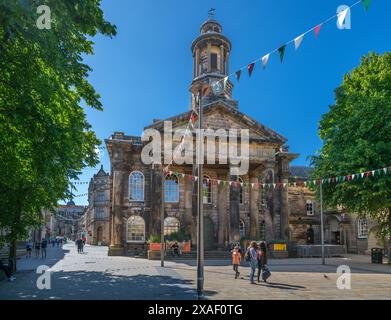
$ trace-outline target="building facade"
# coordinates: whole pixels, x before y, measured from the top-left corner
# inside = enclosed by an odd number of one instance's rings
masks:
[[[295,179],[307,178],[306,174],[290,173],[301,168],[290,168],[290,162],[299,155],[289,152],[286,138],[240,111],[238,102],[232,96],[233,83],[227,77],[230,73],[230,54],[232,47],[230,40],[222,34],[222,27],[215,19],[209,19],[200,27],[200,35],[192,42],[191,51],[194,60],[193,79],[190,88],[191,95],[190,110],[198,103],[194,88],[213,87],[200,97],[204,115],[203,128],[212,130],[249,129],[249,170],[244,176],[233,175],[231,169],[237,165],[232,162],[211,164],[204,164],[203,175],[204,246],[206,250],[226,248],[229,243],[245,238],[253,239],[294,241],[299,244],[320,244],[320,225],[319,206],[312,191],[306,188],[251,188],[252,184],[286,183]],[[176,233],[191,239],[192,245],[196,245],[197,205],[196,182],[194,177],[198,175],[195,165],[175,165],[172,173],[164,172],[162,164],[147,164],[141,161],[142,150],[148,142],[142,141],[141,137],[129,136],[122,132],[115,132],[105,143],[110,157],[111,167],[110,179],[103,174],[105,181],[110,181],[110,203],[109,234],[109,255],[131,255],[147,250],[146,241],[152,237],[160,235],[162,209],[164,216],[164,235]],[[326,210],[325,231],[327,244],[346,244],[348,252],[362,252],[368,247],[363,223],[340,211]],[[183,113],[164,120],[155,120],[144,129],[155,129],[164,139],[160,146],[164,146],[167,138],[164,134],[165,123],[169,121],[173,131],[187,128],[192,112],[185,109]],[[90,184],[91,194],[90,204],[95,202],[94,184]],[[173,139],[172,150],[180,144],[181,139]],[[95,206],[89,206],[89,215],[94,218]],[[219,180],[231,181],[236,184],[215,183]],[[190,143],[196,144],[194,131]],[[89,219],[88,226],[94,225]]]
[[[82,227],[88,235],[88,243],[95,245],[109,245],[110,233],[109,217],[110,215],[110,197],[111,195],[110,190],[111,182],[109,173],[104,172],[103,165],[98,172],[98,173],[93,176],[89,184],[88,195],[88,202],[89,204],[86,210]]]

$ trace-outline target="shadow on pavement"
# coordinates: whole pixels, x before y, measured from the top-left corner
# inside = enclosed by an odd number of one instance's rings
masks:
[[[38,275],[27,280],[20,278],[20,282],[6,283],[0,287],[0,293],[1,299],[7,300],[22,299],[43,299],[54,300],[58,299],[75,300],[142,300],[146,299],[151,300],[191,300],[197,298],[197,293],[194,286],[194,281],[178,279],[169,276],[151,275],[136,275],[132,276],[114,275],[109,273],[77,271],[78,272],[53,272],[51,276],[51,290],[39,290],[36,285]],[[217,293],[213,291],[209,291],[204,293],[209,296],[213,296]]]

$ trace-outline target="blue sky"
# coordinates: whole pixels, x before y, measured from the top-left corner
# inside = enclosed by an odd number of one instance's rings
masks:
[[[112,39],[99,36],[95,38],[95,55],[86,57],[85,61],[93,68],[89,80],[101,95],[104,108],[103,112],[86,109],[87,117],[100,139],[106,139],[115,131],[122,131],[129,135],[141,135],[143,128],[155,118],[163,119],[188,110],[190,101],[189,87],[193,74],[193,62],[190,50],[191,43],[199,34],[199,27],[207,18],[207,11],[212,7],[216,9],[216,19],[223,25],[223,32],[233,43],[230,60],[230,67],[232,72],[269,52],[335,14],[339,4],[351,5],[358,0],[334,0],[322,1],[300,0],[295,1],[287,0],[270,1],[262,0],[216,0],[212,1],[202,0],[193,1],[171,0],[104,0],[102,4],[106,19],[117,26],[118,35]],[[314,154],[322,146],[317,131],[319,120],[334,101],[334,89],[340,85],[344,75],[360,63],[360,57],[371,51],[382,53],[390,50],[391,28],[389,22],[391,18],[391,1],[373,0],[367,13],[360,4],[352,9],[352,30],[339,30],[334,21],[323,26],[317,39],[312,33],[306,36],[297,52],[291,44],[286,50],[284,63],[280,63],[277,53],[271,56],[267,69],[263,70],[258,63],[250,80],[245,73],[233,90],[234,98],[238,100],[240,110],[288,138],[288,143],[291,152],[301,154],[293,165],[308,165],[307,157]],[[88,181],[98,169],[88,167],[80,177],[80,181]],[[105,169],[110,170],[109,158],[105,149],[100,159]],[[75,193],[82,194],[87,193],[88,185],[81,185]],[[77,197],[74,202],[87,205],[87,197]]]

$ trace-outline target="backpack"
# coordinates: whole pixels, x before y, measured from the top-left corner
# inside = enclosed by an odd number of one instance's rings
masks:
[[[251,260],[250,248],[248,248],[245,255],[245,261],[250,262]]]

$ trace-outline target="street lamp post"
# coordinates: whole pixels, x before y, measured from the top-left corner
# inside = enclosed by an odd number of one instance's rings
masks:
[[[324,226],[323,207],[323,187],[322,189],[323,182],[324,181],[320,180],[320,209],[321,235],[321,247],[322,261],[322,265],[325,265],[325,255],[324,238]]]
[[[197,187],[198,199],[197,213],[198,217],[197,250],[197,288],[198,298],[201,298],[203,293],[204,287],[204,218],[203,211],[202,192],[203,174],[202,165],[203,159],[201,159],[202,154],[201,149],[203,144],[202,123],[202,106],[201,91],[198,95],[198,124],[199,136],[197,152],[198,152],[198,162],[197,166],[198,168],[197,172],[198,176],[198,183]]]
[[[164,244],[165,246],[164,237],[164,185],[165,175],[163,171],[162,173],[162,198],[161,203],[162,201],[161,210],[161,246],[160,250],[161,262],[161,267],[164,267]]]

